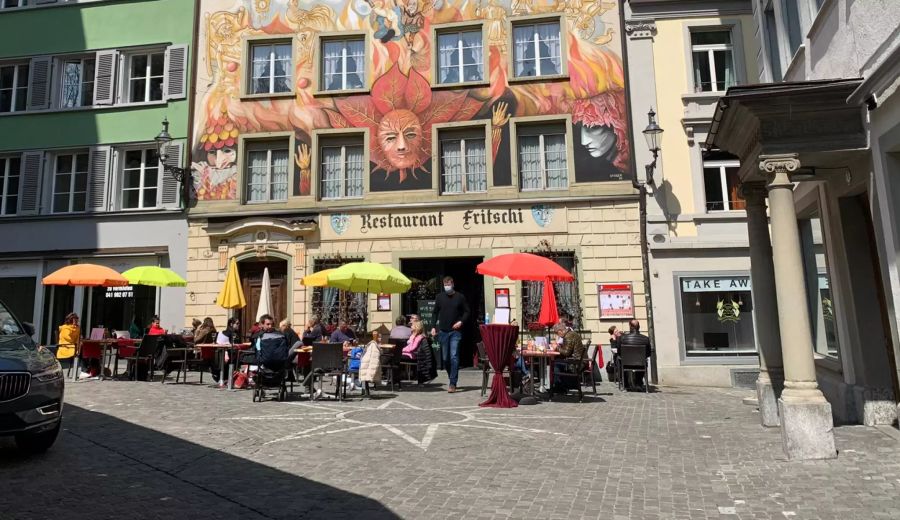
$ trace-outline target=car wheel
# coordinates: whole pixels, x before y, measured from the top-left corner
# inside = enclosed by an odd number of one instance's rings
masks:
[[[54,443],[57,437],[61,427],[61,421],[58,421],[53,429],[38,433],[20,433],[15,436],[16,443],[19,449],[28,453],[37,454],[47,451]]]

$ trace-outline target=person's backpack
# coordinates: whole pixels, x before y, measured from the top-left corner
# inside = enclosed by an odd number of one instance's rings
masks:
[[[280,370],[288,360],[289,354],[289,349],[285,336],[279,333],[269,332],[262,335],[259,341],[259,349],[257,353],[257,360],[258,364],[273,370]]]

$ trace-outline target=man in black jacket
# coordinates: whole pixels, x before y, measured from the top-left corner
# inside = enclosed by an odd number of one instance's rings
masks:
[[[437,334],[441,347],[442,357],[449,376],[449,382],[448,393],[456,393],[458,378],[459,356],[459,344],[462,337],[461,330],[464,324],[468,320],[470,312],[465,296],[461,293],[455,291],[452,277],[446,275],[443,279],[444,292],[438,294],[435,300],[434,311],[437,327],[432,329],[432,335]]]
[[[618,338],[618,346],[643,346],[645,349],[645,357],[651,357],[652,351],[652,347],[648,337],[640,333],[640,323],[636,319],[629,321],[629,333],[623,335]],[[633,386],[637,387],[637,381],[644,381],[644,371],[638,371],[633,373]]]

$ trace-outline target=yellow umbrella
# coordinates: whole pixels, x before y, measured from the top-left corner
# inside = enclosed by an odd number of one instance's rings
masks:
[[[232,259],[227,272],[225,281],[216,301],[218,306],[228,309],[236,309],[246,307],[246,300],[242,290],[237,268],[236,261]]]
[[[301,279],[301,284],[308,287],[322,287],[327,286],[328,282],[327,278],[329,274],[333,272],[336,269],[324,269],[326,270],[319,271],[306,276]]]

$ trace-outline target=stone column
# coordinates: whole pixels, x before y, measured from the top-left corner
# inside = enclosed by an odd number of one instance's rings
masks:
[[[793,193],[793,185],[788,175],[801,165],[796,154],[761,155],[759,166],[768,179],[769,201],[772,230],[773,259],[780,330],[785,379],[784,389],[779,400],[779,409],[782,425],[782,437],[785,452],[790,459],[823,459],[836,457],[831,406],[818,388],[813,353],[813,342],[807,302],[803,263]]]
[[[756,386],[761,422],[763,426],[772,427],[780,425],[777,399],[781,392],[784,384],[784,375],[782,359],[778,306],[776,299],[776,286],[768,219],[765,202],[767,193],[764,183],[745,183],[742,187],[742,193],[746,201],[747,220],[751,265],[752,297],[754,308],[759,356],[760,371]]]

